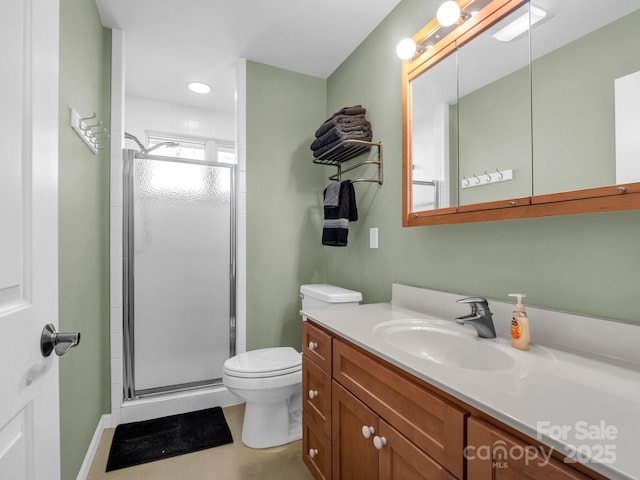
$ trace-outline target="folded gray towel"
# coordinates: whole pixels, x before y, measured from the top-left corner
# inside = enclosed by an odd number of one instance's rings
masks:
[[[327,186],[324,195],[324,207],[334,207],[338,206],[339,202],[339,197],[341,182],[333,182]]]
[[[328,131],[335,126],[339,124],[361,124],[367,121],[364,114],[360,114],[358,115],[339,115],[331,118],[326,121],[317,129],[315,133],[315,137],[318,138],[325,134]]]
[[[337,112],[334,113],[333,116],[342,115],[348,115],[365,114],[366,112],[366,108],[361,105],[354,105],[356,106],[348,107],[344,107]]]
[[[365,132],[359,131],[353,132],[349,132],[345,134],[339,139],[325,145],[318,149],[313,151],[313,155],[316,159],[321,156],[337,145],[344,141],[349,140],[353,140],[372,141],[372,134],[371,130],[369,130]],[[345,146],[344,150],[346,151],[350,146]],[[357,154],[364,153],[364,151],[362,151]],[[340,153],[339,151],[334,153]]]
[[[353,123],[340,123],[334,126],[323,135],[315,140],[310,146],[310,150],[316,150],[326,145],[342,138],[346,134],[354,132],[371,132],[371,123],[365,120],[363,122]]]
[[[351,107],[345,107],[333,114],[330,118],[326,120],[316,132],[315,136],[320,137],[333,126],[338,123],[355,121],[364,119],[366,112],[366,108],[359,105]]]

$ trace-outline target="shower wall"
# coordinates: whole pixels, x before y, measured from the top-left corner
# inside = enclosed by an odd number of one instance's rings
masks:
[[[134,135],[144,142],[149,134],[178,134],[182,137],[209,137],[235,144],[234,123],[234,113],[215,111],[189,106],[180,105],[131,95],[126,95],[126,113],[125,117],[126,131]],[[125,148],[134,148],[134,143],[127,141]]]

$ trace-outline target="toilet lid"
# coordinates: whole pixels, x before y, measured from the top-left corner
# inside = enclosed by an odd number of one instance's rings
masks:
[[[291,347],[277,347],[255,350],[239,354],[227,360],[224,365],[225,372],[234,376],[251,377],[261,377],[281,375],[297,371],[301,369],[301,354]]]

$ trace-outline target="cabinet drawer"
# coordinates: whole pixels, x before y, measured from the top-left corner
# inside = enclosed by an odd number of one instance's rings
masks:
[[[304,354],[302,358],[303,380],[303,410],[322,430],[330,439],[331,435],[331,377],[305,356]]]
[[[496,427],[476,418],[469,418],[468,423],[468,445],[466,451],[469,480],[537,480],[542,479],[565,480],[587,480],[588,477],[553,458],[546,459],[542,455],[548,456],[550,448],[531,445],[527,444]]]
[[[333,345],[333,377],[371,408],[397,430],[458,478],[463,478],[464,461],[463,456],[465,422],[466,412],[451,404],[414,382],[385,366],[371,356],[335,338]]]
[[[312,325],[306,320],[303,324],[303,337],[302,335],[303,354],[305,355],[317,365],[330,375],[332,366],[332,342],[331,336]]]
[[[327,480],[331,479],[331,440],[323,433],[321,428],[311,418],[306,412],[303,415],[303,458],[304,462],[312,473],[316,480]]]

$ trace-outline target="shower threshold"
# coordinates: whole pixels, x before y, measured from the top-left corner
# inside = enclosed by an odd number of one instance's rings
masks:
[[[125,400],[132,400],[175,393],[211,387],[223,386],[222,378],[215,379],[174,385],[138,390],[135,391],[133,398]]]

